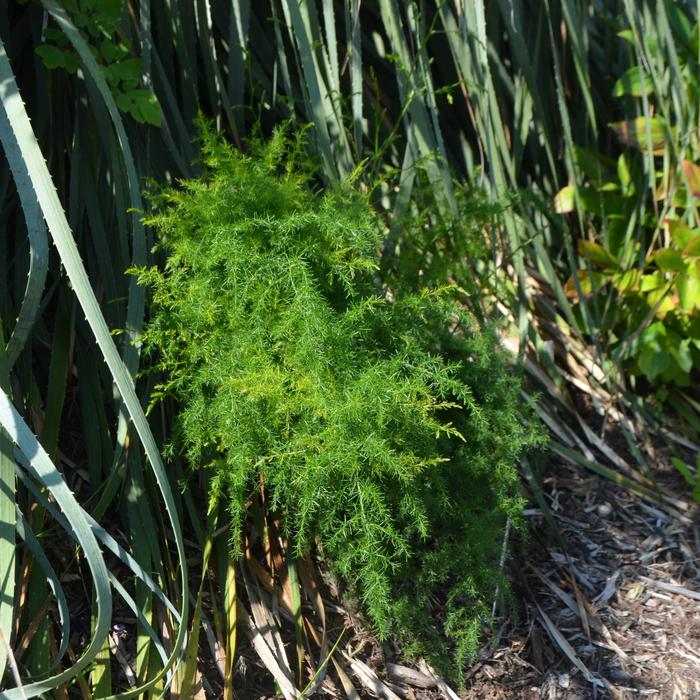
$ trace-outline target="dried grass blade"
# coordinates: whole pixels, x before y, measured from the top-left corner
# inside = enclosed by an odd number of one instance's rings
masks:
[[[596,631],[601,632],[602,626],[598,619],[592,616],[589,619],[585,608],[582,610],[580,605],[572,597],[553,582],[533,564],[527,565],[549,589],[573,612],[580,616],[583,624],[592,628]],[[587,616],[584,623],[583,615]]]
[[[331,660],[335,668],[344,691],[348,699],[349,700],[361,700],[360,696],[346,672],[341,663],[334,658],[336,657],[331,657]]]
[[[540,605],[536,603],[537,608],[544,626],[553,641],[567,657],[581,672],[586,680],[590,683],[596,686],[603,686],[602,681],[594,676],[581,660],[569,643],[557,628],[541,607]]]
[[[448,700],[460,700],[458,695],[449,686],[424,659],[419,659],[419,669],[429,677],[433,679],[437,685],[439,692]]]
[[[282,639],[272,612],[265,603],[255,583],[250,581],[243,565],[240,570],[252,612],[252,621],[248,616],[247,612],[239,599],[239,615],[245,614],[253,644],[258,654],[275,678],[286,698],[296,698],[298,694],[293,684],[292,673],[287,657]]]
[[[344,657],[357,677],[367,689],[379,697],[383,697],[389,700],[400,700],[400,698],[385,684],[369,666],[360,660],[354,658],[343,651]]]
[[[284,669],[279,663],[276,655],[270,647],[264,636],[263,632],[255,619],[246,609],[242,601],[238,600],[238,618],[244,622],[256,653],[273,676],[286,700],[296,700],[298,694],[291,679],[291,672],[288,668]],[[250,590],[248,585],[245,590]]]
[[[700,592],[692,590],[681,586],[660,581],[643,576],[639,576],[640,580],[641,580],[655,588],[690,598],[694,600],[700,601]]]
[[[301,583],[308,599],[310,600],[316,614],[321,623],[321,637],[319,641],[318,635],[311,621],[308,617],[304,618],[306,625],[307,632],[314,638],[314,641],[320,646],[319,658],[324,659],[329,656],[328,647],[326,615],[323,600],[314,573],[311,563],[308,557],[297,561]],[[327,665],[325,663],[318,676],[317,684],[322,683],[327,671]]]

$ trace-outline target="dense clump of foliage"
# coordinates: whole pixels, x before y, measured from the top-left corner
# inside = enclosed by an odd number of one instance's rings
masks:
[[[144,335],[144,346],[165,377],[156,394],[173,396],[181,405],[175,446],[184,451],[192,467],[211,470],[211,498],[228,500],[233,524],[233,546],[239,548],[251,495],[262,488],[298,553],[309,551],[316,541],[335,571],[357,595],[380,636],[396,635],[411,652],[426,654],[445,669],[449,649],[457,667],[474,652],[499,578],[498,562],[506,520],[517,519],[521,508],[516,461],[537,436],[519,418],[518,383],[491,335],[477,331],[440,289],[416,294],[381,294],[375,280],[381,239],[379,223],[365,197],[348,187],[317,194],[294,165],[299,151],[281,131],[268,143],[255,145],[249,158],[218,141],[205,127],[202,138],[204,175],[157,193],[149,220],[168,259],[163,269],[140,270],[139,277],[153,292],[152,318]]]

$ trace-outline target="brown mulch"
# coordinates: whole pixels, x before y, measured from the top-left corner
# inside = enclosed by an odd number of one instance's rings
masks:
[[[561,463],[543,483],[547,501],[564,543],[558,541],[536,508],[526,512],[532,521],[533,539],[527,552],[527,561],[518,577],[521,590],[521,619],[507,626],[501,646],[471,669],[470,685],[463,698],[530,700],[536,699],[649,698],[661,700],[693,700],[700,697],[700,532],[696,510],[689,509],[683,522],[604,479]]]

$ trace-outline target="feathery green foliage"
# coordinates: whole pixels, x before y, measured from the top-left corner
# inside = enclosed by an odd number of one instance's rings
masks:
[[[205,128],[202,135],[205,175],[157,193],[147,224],[154,228],[168,256],[166,267],[139,270],[139,280],[153,289],[153,317],[144,334],[144,346],[166,378],[154,396],[171,395],[181,403],[177,443],[194,467],[211,469],[211,499],[228,498],[234,522],[233,547],[238,550],[249,497],[263,484],[268,498],[299,554],[309,550],[318,536],[325,557],[358,595],[381,637],[396,633],[414,653],[427,654],[445,670],[445,642],[432,632],[430,595],[439,590],[446,602],[441,626],[459,666],[475,649],[489,601],[498,580],[498,554],[507,517],[517,521],[521,507],[516,464],[521,451],[535,442],[537,434],[519,421],[518,385],[491,335],[479,333],[451,301],[446,289],[386,298],[376,291],[374,277],[381,230],[368,202],[348,185],[318,195],[294,166],[300,150],[279,130],[268,144],[255,143],[250,158],[221,143]]]

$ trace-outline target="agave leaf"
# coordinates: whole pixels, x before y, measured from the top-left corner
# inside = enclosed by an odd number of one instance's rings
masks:
[[[9,434],[4,430],[0,430],[0,629],[4,637],[0,641],[0,681],[3,677],[7,661],[7,646],[10,642],[14,616],[15,571],[15,534],[16,522],[14,449]],[[1,325],[0,327],[0,387],[5,391],[9,391],[9,372]]]
[[[99,548],[81,509],[63,478],[15,408],[4,391],[0,391],[0,423],[30,463],[37,474],[64,513],[82,549],[92,575],[98,609],[97,623],[91,640],[81,656],[72,667],[49,678],[6,692],[8,700],[35,697],[71,680],[92,662],[99,651],[110,627],[112,603],[106,567]],[[0,71],[2,66],[1,58],[5,54],[0,52]]]
[[[88,279],[57,194],[19,94],[4,46],[0,40],[0,106],[4,111],[28,172],[33,195],[38,201],[52,237],[88,322],[94,333],[151,463],[171,521],[179,558],[185,561],[181,529],[168,479],[157,448],[134,388],[133,380],[118,353]],[[26,686],[22,691],[29,697],[42,693],[72,678],[90,663],[99,651],[109,629],[111,613],[111,598],[106,568],[94,538],[77,503],[57,470],[7,398],[3,391],[0,400],[0,413],[3,425],[49,487],[56,490],[56,499],[67,514],[79,538],[94,577],[98,607],[98,617],[91,643],[73,667],[54,677]],[[185,623],[178,630],[169,662],[173,663],[180,653],[186,631]],[[187,617],[187,577],[184,565],[181,571],[181,583],[184,600],[182,614],[183,624]],[[5,145],[9,138],[7,130],[0,130],[0,137]],[[8,691],[8,700],[20,697],[19,690]],[[159,679],[157,675],[144,688],[154,687]],[[130,693],[143,692],[143,688]],[[167,668],[158,675],[166,674]]]
[[[70,637],[70,617],[68,605],[60,580],[48,559],[39,541],[31,530],[18,506],[16,512],[17,533],[31,551],[37,562],[46,576],[57,603],[61,628],[61,639],[57,653],[52,665],[52,668],[61,661],[67,650]]]
[[[17,185],[17,189],[24,214],[30,246],[30,259],[29,270],[25,292],[17,319],[6,347],[8,370],[14,365],[28,338],[37,316],[48,269],[48,239],[45,226],[38,203],[35,198],[30,196],[29,177],[16,141],[11,135],[11,129],[4,110],[0,110],[0,130],[8,134],[3,140],[5,154]],[[0,663],[0,679],[2,676],[2,663]]]

